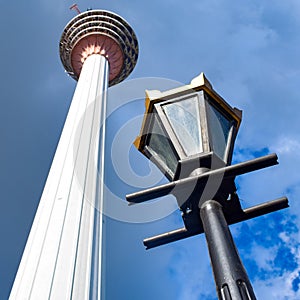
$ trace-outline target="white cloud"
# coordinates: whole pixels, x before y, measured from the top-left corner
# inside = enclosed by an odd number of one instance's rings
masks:
[[[274,262],[278,250],[278,246],[276,246],[269,248],[263,247],[262,245],[255,243],[254,242],[251,246],[251,250],[248,256],[254,258],[255,261],[260,271],[262,269],[266,272],[270,272],[274,266]]]
[[[286,272],[279,276],[275,276],[269,279],[265,280],[256,280],[253,285],[258,299],[266,299],[289,300],[298,300],[300,297],[300,290],[293,290],[293,282],[299,275],[300,268],[291,273]]]
[[[174,244],[172,248],[174,252],[168,268],[170,276],[170,280],[175,280],[178,288],[177,300],[194,300],[210,298],[215,296],[215,290],[212,273],[209,261],[208,252],[206,248],[205,239],[203,235],[190,238]],[[203,259],[199,259],[200,256]]]
[[[288,135],[283,135],[285,136],[279,136],[277,142],[270,148],[279,154],[286,155],[291,155],[295,156],[300,153],[300,144],[299,137],[297,136],[293,137]]]

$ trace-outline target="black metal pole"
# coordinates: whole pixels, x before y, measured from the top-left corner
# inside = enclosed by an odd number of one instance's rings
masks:
[[[231,234],[224,216],[222,206],[217,201],[209,200],[204,202],[200,209],[200,214],[203,225],[210,256],[218,297],[221,300],[252,300],[256,299],[254,292],[238,253]]]

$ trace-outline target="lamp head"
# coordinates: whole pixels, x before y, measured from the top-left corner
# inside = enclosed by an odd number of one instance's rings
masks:
[[[169,180],[175,180],[187,177],[196,173],[202,172],[206,169],[216,169],[231,164],[232,155],[235,138],[241,122],[241,111],[232,107],[218,94],[213,90],[212,86],[203,73],[192,80],[190,84],[178,88],[163,92],[155,90],[150,91],[146,91],[146,99],[145,103],[146,109],[140,134],[137,138],[134,143],[138,150],[156,164]]]

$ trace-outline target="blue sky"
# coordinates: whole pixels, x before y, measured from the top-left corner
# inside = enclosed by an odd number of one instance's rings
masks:
[[[230,104],[243,110],[244,114],[235,149],[234,161],[238,162],[271,152],[278,153],[280,166],[240,177],[238,183],[242,206],[247,207],[285,195],[289,197],[291,208],[232,226],[231,229],[248,272],[258,299],[300,299],[300,281],[299,212],[300,180],[298,168],[300,161],[300,135],[299,131],[300,41],[300,5],[298,0],[284,1],[251,0],[241,1],[210,0],[194,1],[121,1],[76,1],[82,11],[89,7],[111,10],[124,17],[133,27],[139,40],[140,52],[138,64],[130,77],[132,81],[111,90],[111,101],[119,101],[118,94],[124,96],[124,104],[117,109],[110,103],[113,113],[108,120],[111,137],[107,147],[107,189],[120,200],[128,192],[141,189],[155,175],[158,182],[161,178],[143,157],[129,146],[139,129],[137,125],[143,113],[143,89],[167,88],[178,82],[186,84],[203,70],[216,89]],[[65,74],[59,58],[58,45],[63,28],[74,15],[68,8],[74,1],[39,1],[15,2],[1,1],[1,63],[0,158],[0,183],[2,193],[0,215],[1,246],[0,251],[0,299],[7,299],[19,263],[75,87],[75,82]],[[199,236],[148,251],[142,245],[143,238],[181,226],[179,215],[174,209],[173,199],[165,199],[164,204],[155,203],[148,206],[122,211],[107,218],[106,299],[176,299],[181,300],[216,299],[215,291],[204,236]],[[120,137],[122,130],[128,130],[128,140],[123,142],[132,170],[128,173],[136,179],[136,183],[126,175],[126,169],[109,143]],[[122,94],[128,87],[137,88],[128,99]],[[143,217],[134,219],[135,212]]]

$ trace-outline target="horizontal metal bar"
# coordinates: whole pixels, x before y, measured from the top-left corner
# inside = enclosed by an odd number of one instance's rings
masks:
[[[288,200],[285,196],[281,198],[277,199],[260,204],[243,210],[243,213],[236,216],[227,217],[226,220],[229,225],[233,224],[273,212],[289,207]],[[146,249],[149,249],[166,244],[176,241],[199,234],[201,234],[204,232],[202,227],[194,230],[188,230],[184,228],[179,229],[165,233],[159,235],[144,239],[143,243],[146,247]]]
[[[177,181],[175,181],[166,184],[147,189],[130,194],[126,194],[126,200],[131,203],[140,203],[151,200],[157,198],[165,196],[171,193],[174,188],[175,188]]]
[[[191,236],[191,232],[189,231],[184,227],[179,229],[165,233],[148,238],[144,239],[143,243],[146,247],[146,249],[150,249],[161,245],[169,243],[186,238]],[[195,231],[194,235],[202,233],[201,231]]]
[[[283,197],[278,199],[267,202],[248,208],[244,210],[244,217],[239,221],[237,222],[244,221],[250,219],[267,214],[273,212],[277,211],[281,209],[288,208],[289,206],[288,199],[285,197]]]
[[[228,166],[207,172],[200,175],[195,176],[186,178],[151,188],[130,194],[126,195],[126,199],[128,202],[139,203],[161,197],[165,196],[171,193],[174,188],[183,188],[189,186],[194,186],[201,181],[204,182],[210,177],[215,176],[223,176],[224,178],[233,177],[257,170],[278,164],[278,158],[276,154],[270,154],[265,156],[243,162],[233,165]]]
[[[225,171],[225,177],[229,177],[233,176],[233,177],[247,173],[258,170],[268,167],[273,166],[278,164],[278,158],[276,153],[271,154],[267,155],[261,157],[250,160],[233,165],[228,166],[224,167]],[[213,171],[210,172],[212,172],[219,171],[217,170]]]

